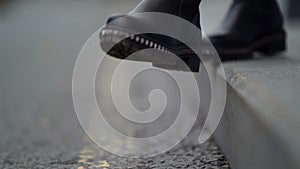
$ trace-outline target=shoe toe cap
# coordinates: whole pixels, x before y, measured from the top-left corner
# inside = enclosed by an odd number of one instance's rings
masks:
[[[122,17],[127,16],[124,14],[115,14],[113,15],[112,15],[107,19],[106,24],[108,24],[113,21]]]

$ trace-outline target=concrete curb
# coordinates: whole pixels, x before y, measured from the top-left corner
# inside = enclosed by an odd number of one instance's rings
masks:
[[[298,113],[300,109],[300,105],[296,104],[295,100],[300,99],[299,91],[300,73],[300,63],[286,58],[279,58],[256,59],[258,60],[233,62],[224,64],[228,87],[228,93],[226,106],[223,118],[214,136],[216,141],[224,151],[232,167],[238,169],[256,168],[254,169],[300,168],[300,163],[298,159],[300,156],[300,145],[299,128],[300,114]]]

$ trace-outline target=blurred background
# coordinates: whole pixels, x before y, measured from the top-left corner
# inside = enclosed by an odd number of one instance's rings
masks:
[[[86,40],[104,24],[107,17],[113,13],[126,13],[137,4],[140,0],[91,0],[87,1],[79,0],[0,0],[0,7],[0,108],[0,164],[17,164],[21,165],[26,163],[37,164],[42,161],[54,161],[54,166],[63,163],[70,165],[75,164],[78,159],[77,152],[81,150],[82,141],[85,137],[76,118],[72,102],[72,76],[74,64],[79,53]],[[296,58],[299,53],[298,44],[300,44],[300,33],[299,0],[281,0],[279,2],[286,18],[286,28],[289,34],[289,51],[286,56]],[[207,34],[214,29],[224,15],[231,0],[205,0],[201,6],[203,32]],[[52,151],[58,149],[62,151]]]

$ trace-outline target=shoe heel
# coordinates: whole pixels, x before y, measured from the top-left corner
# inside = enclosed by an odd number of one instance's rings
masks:
[[[286,50],[286,41],[284,37],[283,38],[269,42],[258,48],[257,51],[263,53],[263,54],[268,56],[273,55],[277,53],[282,52]]]
[[[165,69],[178,71],[191,72],[199,72],[200,70],[200,60],[197,55],[192,55],[190,56],[185,58],[180,61],[178,60],[176,63],[172,64],[165,64],[154,62],[151,64],[155,67]],[[185,63],[182,63],[183,62]]]

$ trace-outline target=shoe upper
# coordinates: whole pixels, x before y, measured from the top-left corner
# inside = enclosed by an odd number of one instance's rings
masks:
[[[144,0],[136,6],[129,14],[116,14],[109,17],[106,22],[109,26],[113,26],[115,30],[118,29],[135,32],[135,30],[128,30],[127,28],[131,29],[134,27],[138,28],[139,27],[146,27],[150,30],[158,30],[169,26],[170,32],[177,34],[186,34],[186,36],[190,36],[191,41],[195,41],[195,34],[187,30],[182,30],[181,25],[176,25],[170,26],[172,25],[171,21],[166,20],[162,23],[154,18],[146,17],[139,17],[140,13],[152,12],[170,14],[174,16],[177,16],[188,21],[194,25],[200,30],[200,17],[199,6],[200,0]],[[182,45],[179,41],[172,38],[169,38],[163,35],[153,34],[148,34],[144,36],[146,36],[150,39],[158,42],[170,48]],[[201,37],[201,35],[197,35],[198,38]]]
[[[239,0],[235,0],[232,4],[227,14],[220,25],[216,31],[209,36],[210,41],[216,48],[220,47],[225,48],[230,47],[241,48],[254,42],[260,38],[270,36],[276,34],[284,34],[283,23],[283,17],[279,8],[275,0]]]

